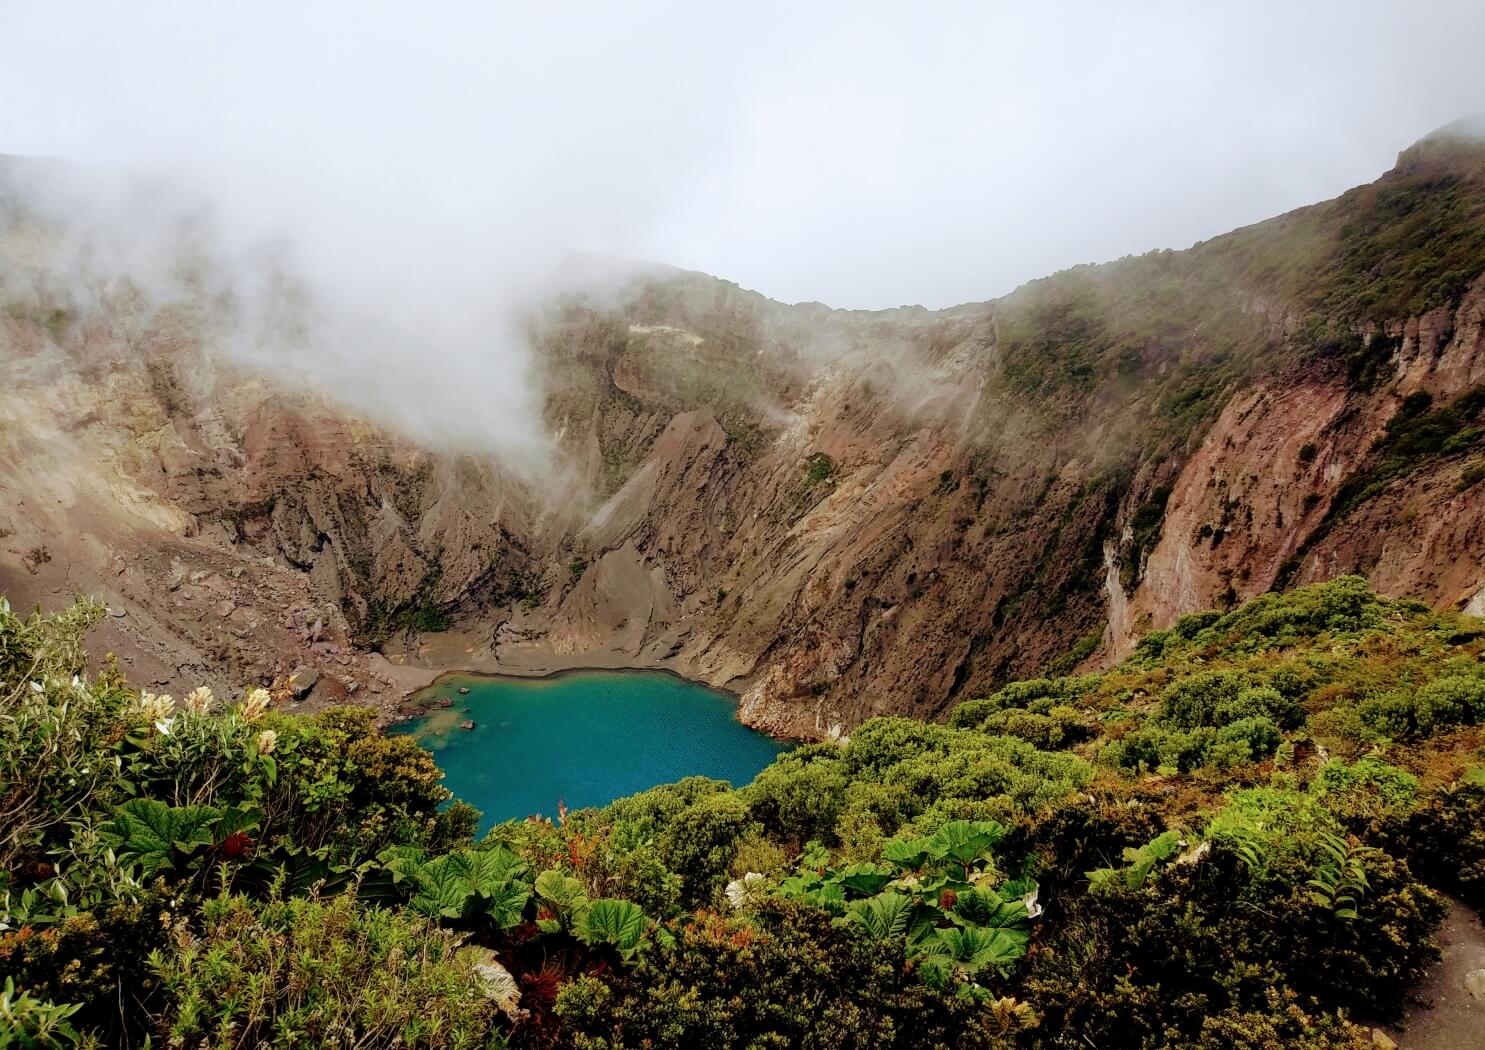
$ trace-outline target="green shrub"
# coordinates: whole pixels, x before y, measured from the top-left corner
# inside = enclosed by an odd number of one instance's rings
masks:
[[[827,751],[821,760],[810,761],[810,754],[786,754],[762,771],[743,792],[750,806],[750,815],[770,833],[786,841],[801,844],[811,839],[831,839],[844,804],[848,781],[835,755]]]
[[[48,1048],[79,1045],[80,1035],[70,1020],[79,1008],[71,1004],[58,1004],[38,999],[25,990],[18,990],[11,978],[7,978],[0,990],[0,1046],[22,1050],[42,1050]]]
[[[262,903],[233,895],[205,901],[195,941],[187,946],[153,953],[151,963],[167,1002],[153,1017],[158,1036],[168,1043],[227,1048],[245,1045],[318,1046],[351,1043],[435,1048],[501,1044],[493,1031],[499,1012],[476,967],[483,957],[478,949],[458,947],[458,938],[420,922],[377,909],[361,909],[346,895],[327,901],[292,899]]]
[[[1397,848],[1406,853],[1416,871],[1427,874],[1438,885],[1456,894],[1477,911],[1485,911],[1485,783],[1459,783],[1430,794],[1415,811],[1408,815],[1396,837]]]
[[[1012,1035],[1035,1021],[1028,1011],[936,991],[910,973],[901,942],[870,942],[813,907],[771,901],[745,922],[701,915],[675,928],[672,943],[639,962],[632,972],[580,978],[564,986],[557,1003],[562,1045],[590,1050],[640,1046],[733,1047],[832,1046],[862,1048],[1010,1048]]]
[[[1242,753],[1238,755],[1230,750],[1224,750],[1224,755],[1233,754],[1233,758],[1224,760],[1222,765],[1229,766],[1239,762],[1259,760],[1273,755],[1283,736],[1278,726],[1267,716],[1259,715],[1241,719],[1228,724],[1219,729],[1213,742],[1213,749],[1227,748],[1231,745],[1241,745]]]
[[[116,1000],[121,989],[131,989],[131,999],[151,1001],[151,975],[146,961],[150,952],[165,945],[172,920],[168,898],[157,892],[145,891],[137,901],[112,901],[91,911],[68,915],[44,928],[26,926],[0,934],[0,976],[21,981],[29,992],[41,999],[75,1004],[69,1017],[80,1030],[115,1036],[118,1042],[140,1039],[145,1033],[140,1025],[124,1023]]]
[[[13,978],[34,1018],[67,1003],[65,1023],[108,1043],[367,1044],[581,1046],[675,1045],[1110,1046],[1352,1046],[1356,1033],[1341,1017],[1386,1012],[1428,964],[1442,903],[1420,878],[1480,905],[1485,879],[1485,775],[1457,773],[1479,761],[1485,631],[1476,620],[1382,599],[1346,579],[1179,621],[1108,673],[1016,683],[955,709],[947,726],[886,717],[859,725],[847,741],[797,747],[740,790],[697,776],[553,821],[509,821],[471,847],[477,814],[447,797],[434,762],[407,738],[384,738],[368,713],[342,709],[302,718],[218,704],[210,714],[147,702],[111,670],[85,677],[80,637],[96,610],[23,620],[0,612],[0,662],[20,673],[0,686],[0,776],[27,786],[0,836],[0,978]],[[1120,770],[1191,774],[1182,780],[1121,776]]]
[[[1002,711],[989,716],[978,727],[982,732],[1015,737],[1025,741],[1042,750],[1061,750],[1090,736],[1091,731],[1076,710],[1061,704],[1044,715],[1018,708]]]
[[[1401,815],[1411,811],[1417,800],[1419,785],[1417,777],[1374,756],[1367,755],[1350,764],[1338,759],[1330,759],[1317,772],[1309,788],[1343,819],[1354,816],[1373,817]]]
[[[1437,732],[1463,724],[1475,724],[1485,718],[1485,680],[1467,676],[1450,676],[1436,679],[1414,690],[1397,690],[1365,701],[1359,707],[1360,716],[1367,726],[1393,739],[1411,740],[1430,736]]]
[[[1436,730],[1462,724],[1476,724],[1485,720],[1485,680],[1477,677],[1452,676],[1436,679],[1421,686],[1416,694],[1416,708],[1419,731],[1426,735]]]
[[[1171,685],[1161,694],[1157,717],[1163,723],[1179,729],[1191,729],[1219,724],[1218,713],[1224,708],[1236,708],[1239,695],[1249,690],[1253,683],[1249,676],[1241,672],[1226,670],[1218,670],[1194,674],[1179,680]]]
[[[704,906],[717,900],[739,843],[752,826],[747,803],[740,794],[728,792],[707,795],[678,813],[657,839],[659,855],[666,867],[681,876],[680,904],[690,907]]]
[[[1259,687],[1243,690],[1234,698],[1219,704],[1216,711],[1214,724],[1222,726],[1244,719],[1255,717],[1266,718],[1282,729],[1289,730],[1299,727],[1304,721],[1304,713],[1300,705],[1274,687]]]

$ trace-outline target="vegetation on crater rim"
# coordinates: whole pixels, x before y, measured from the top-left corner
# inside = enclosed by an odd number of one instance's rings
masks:
[[[1478,620],[1374,596],[1360,579],[1344,578],[1186,619],[1146,637],[1128,661],[1102,674],[1023,681],[956,708],[947,724],[874,718],[846,738],[790,751],[743,788],[695,777],[558,819],[507,822],[473,843],[474,811],[448,798],[433,760],[408,739],[380,736],[367,713],[343,708],[310,718],[274,713],[261,689],[225,704],[200,689],[180,702],[131,689],[111,664],[89,674],[82,639],[101,611],[87,602],[49,618],[0,612],[0,790],[7,819],[0,837],[0,1045],[248,1045],[569,1046],[1359,1047],[1368,1044],[1351,1019],[1393,1016],[1432,959],[1446,892],[1485,906],[1485,629]]]

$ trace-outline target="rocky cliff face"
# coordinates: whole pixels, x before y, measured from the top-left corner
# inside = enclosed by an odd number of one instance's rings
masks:
[[[10,223],[0,336],[0,590],[19,604],[55,604],[78,590],[100,594],[112,607],[107,639],[138,678],[180,688],[203,679],[224,685],[299,669],[320,702],[367,690],[389,698],[436,666],[536,671],[580,664],[664,666],[740,693],[744,719],[777,732],[813,737],[890,711],[930,716],[1009,677],[1101,664],[1184,612],[1343,572],[1364,572],[1381,590],[1441,605],[1485,607],[1485,384],[1485,151],[1445,132],[1405,152],[1393,173],[1342,197],[1194,247],[1061,273],[994,302],[945,310],[834,311],[815,304],[786,306],[701,274],[647,273],[600,299],[574,291],[529,317],[555,453],[538,481],[483,458],[424,448],[336,405],[329,391],[294,389],[231,362],[217,322],[189,303],[147,308],[124,293],[79,313],[14,278],[41,267],[24,221]]]

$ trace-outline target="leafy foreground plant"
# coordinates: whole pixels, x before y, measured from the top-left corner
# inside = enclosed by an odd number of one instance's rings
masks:
[[[155,1019],[156,1029],[173,1045],[229,1047],[263,1045],[317,1047],[340,1045],[475,1046],[486,1044],[500,1010],[479,972],[486,953],[475,947],[461,947],[457,935],[382,909],[361,907],[349,894],[323,901],[303,898],[260,901],[240,895],[222,895],[202,902],[198,929],[180,932],[180,945],[151,953],[148,966],[160,983],[165,1005]]]
[[[873,943],[902,940],[922,977],[938,990],[949,986],[952,978],[968,979],[987,967],[1006,973],[1028,952],[1030,919],[1040,914],[1034,880],[1003,880],[994,866],[991,847],[1003,839],[1008,829],[992,822],[950,821],[930,836],[888,841],[881,852],[886,864],[858,863],[832,870],[822,866],[827,854],[815,843],[802,860],[806,870],[783,881],[780,893],[840,916]],[[985,990],[975,983],[961,983],[957,991],[968,999],[982,996]]]
[[[948,725],[875,718],[840,740],[795,748],[742,788],[694,777],[559,819],[506,822],[475,844],[476,813],[440,788],[438,767],[411,740],[378,734],[371,713],[347,709],[294,718],[271,710],[285,682],[222,703],[203,688],[180,701],[131,689],[113,667],[86,674],[83,635],[102,610],[85,602],[58,616],[20,618],[0,606],[0,800],[13,817],[0,828],[0,1046],[62,1045],[532,1047],[1363,1047],[1367,1034],[1352,1019],[1394,1016],[1432,959],[1446,890],[1479,907],[1485,882],[1485,625],[1373,595],[1360,580],[1344,579],[1181,620],[1106,673],[1017,683],[953,711]]]

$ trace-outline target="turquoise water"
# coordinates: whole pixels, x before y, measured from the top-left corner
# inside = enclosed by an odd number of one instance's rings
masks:
[[[673,676],[647,672],[580,671],[539,680],[449,675],[424,692],[419,698],[448,697],[455,705],[393,727],[391,732],[414,735],[446,772],[444,785],[484,813],[482,830],[499,821],[539,814],[556,818],[559,800],[569,808],[597,806],[662,783],[696,774],[746,784],[786,746],[739,723],[731,697]],[[458,728],[465,719],[477,723],[472,731]]]

